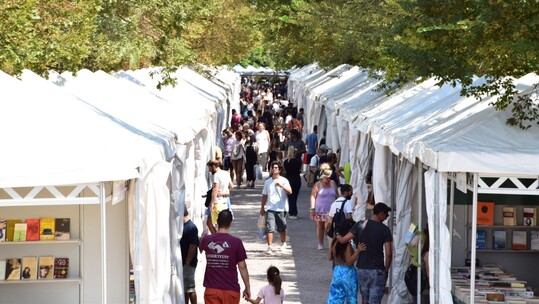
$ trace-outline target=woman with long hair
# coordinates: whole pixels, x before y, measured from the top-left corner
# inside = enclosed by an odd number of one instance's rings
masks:
[[[329,304],[344,304],[346,300],[346,304],[357,304],[358,285],[358,281],[355,267],[353,265],[360,253],[366,250],[365,244],[360,243],[355,250],[349,242],[342,244],[336,239],[333,239],[329,253],[329,259],[332,260],[334,266],[333,271],[333,276],[327,302]]]
[[[236,179],[236,184],[238,189],[239,189],[243,181],[244,158],[245,154],[245,140],[243,137],[243,131],[235,131],[235,139],[232,150],[231,158],[233,169]]]
[[[312,220],[316,221],[317,227],[318,249],[320,250],[324,249],[325,224],[329,216],[329,212],[331,205],[336,199],[338,195],[337,185],[334,181],[330,179],[332,171],[327,163],[325,163],[320,165],[320,180],[314,184],[311,194],[310,201],[310,216]]]
[[[289,146],[287,152],[287,158],[283,164],[285,173],[284,175],[289,181],[292,189],[292,193],[288,195],[289,211],[289,219],[297,219],[298,214],[297,201],[299,192],[301,188],[301,176],[302,162],[297,156],[298,151],[293,146]]]
[[[257,162],[258,157],[257,150],[258,150],[256,141],[254,135],[250,135],[246,134],[245,155],[245,163],[246,177],[247,183],[246,188],[254,189],[255,185],[256,176],[255,175],[254,168]]]

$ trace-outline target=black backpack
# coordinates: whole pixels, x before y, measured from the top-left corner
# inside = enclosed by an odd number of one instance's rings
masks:
[[[351,228],[355,223],[353,220],[347,219],[344,210],[345,205],[348,200],[345,199],[342,203],[340,208],[336,210],[336,212],[333,217],[331,225],[327,232],[327,235],[332,238],[335,236],[335,233],[339,233],[340,235],[344,235],[348,233]]]

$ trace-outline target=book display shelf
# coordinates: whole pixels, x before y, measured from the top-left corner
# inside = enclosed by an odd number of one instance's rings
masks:
[[[539,226],[536,225],[537,208],[525,206],[498,206],[490,201],[488,206],[483,203],[478,203],[478,220],[476,240],[476,251],[478,254],[487,253],[539,253]],[[469,238],[467,251],[470,252],[471,234],[471,225],[468,223],[468,236]]]
[[[77,197],[64,202],[60,197],[57,201],[53,198],[41,199],[35,198],[30,200],[12,200],[4,199],[0,205],[0,272],[0,292],[4,303],[29,303],[38,299],[42,303],[81,303],[82,295],[82,266],[84,241],[82,237],[82,229],[84,209],[83,205],[78,203]]]

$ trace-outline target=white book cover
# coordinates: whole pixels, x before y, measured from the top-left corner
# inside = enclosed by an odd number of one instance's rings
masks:
[[[4,281],[5,279],[6,264],[6,260],[0,260],[0,281]]]
[[[534,250],[539,250],[539,231],[531,231],[531,245],[530,243],[531,248],[529,249]]]

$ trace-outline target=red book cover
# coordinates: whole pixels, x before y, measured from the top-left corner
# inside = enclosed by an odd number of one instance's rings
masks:
[[[54,263],[54,278],[57,279],[67,278],[68,277],[69,259],[70,258],[55,258]]]
[[[39,241],[40,239],[40,232],[39,227],[40,219],[26,219],[27,227],[26,241]]]
[[[494,202],[478,202],[477,209],[477,224],[479,225],[488,226],[492,226],[494,223]]]

